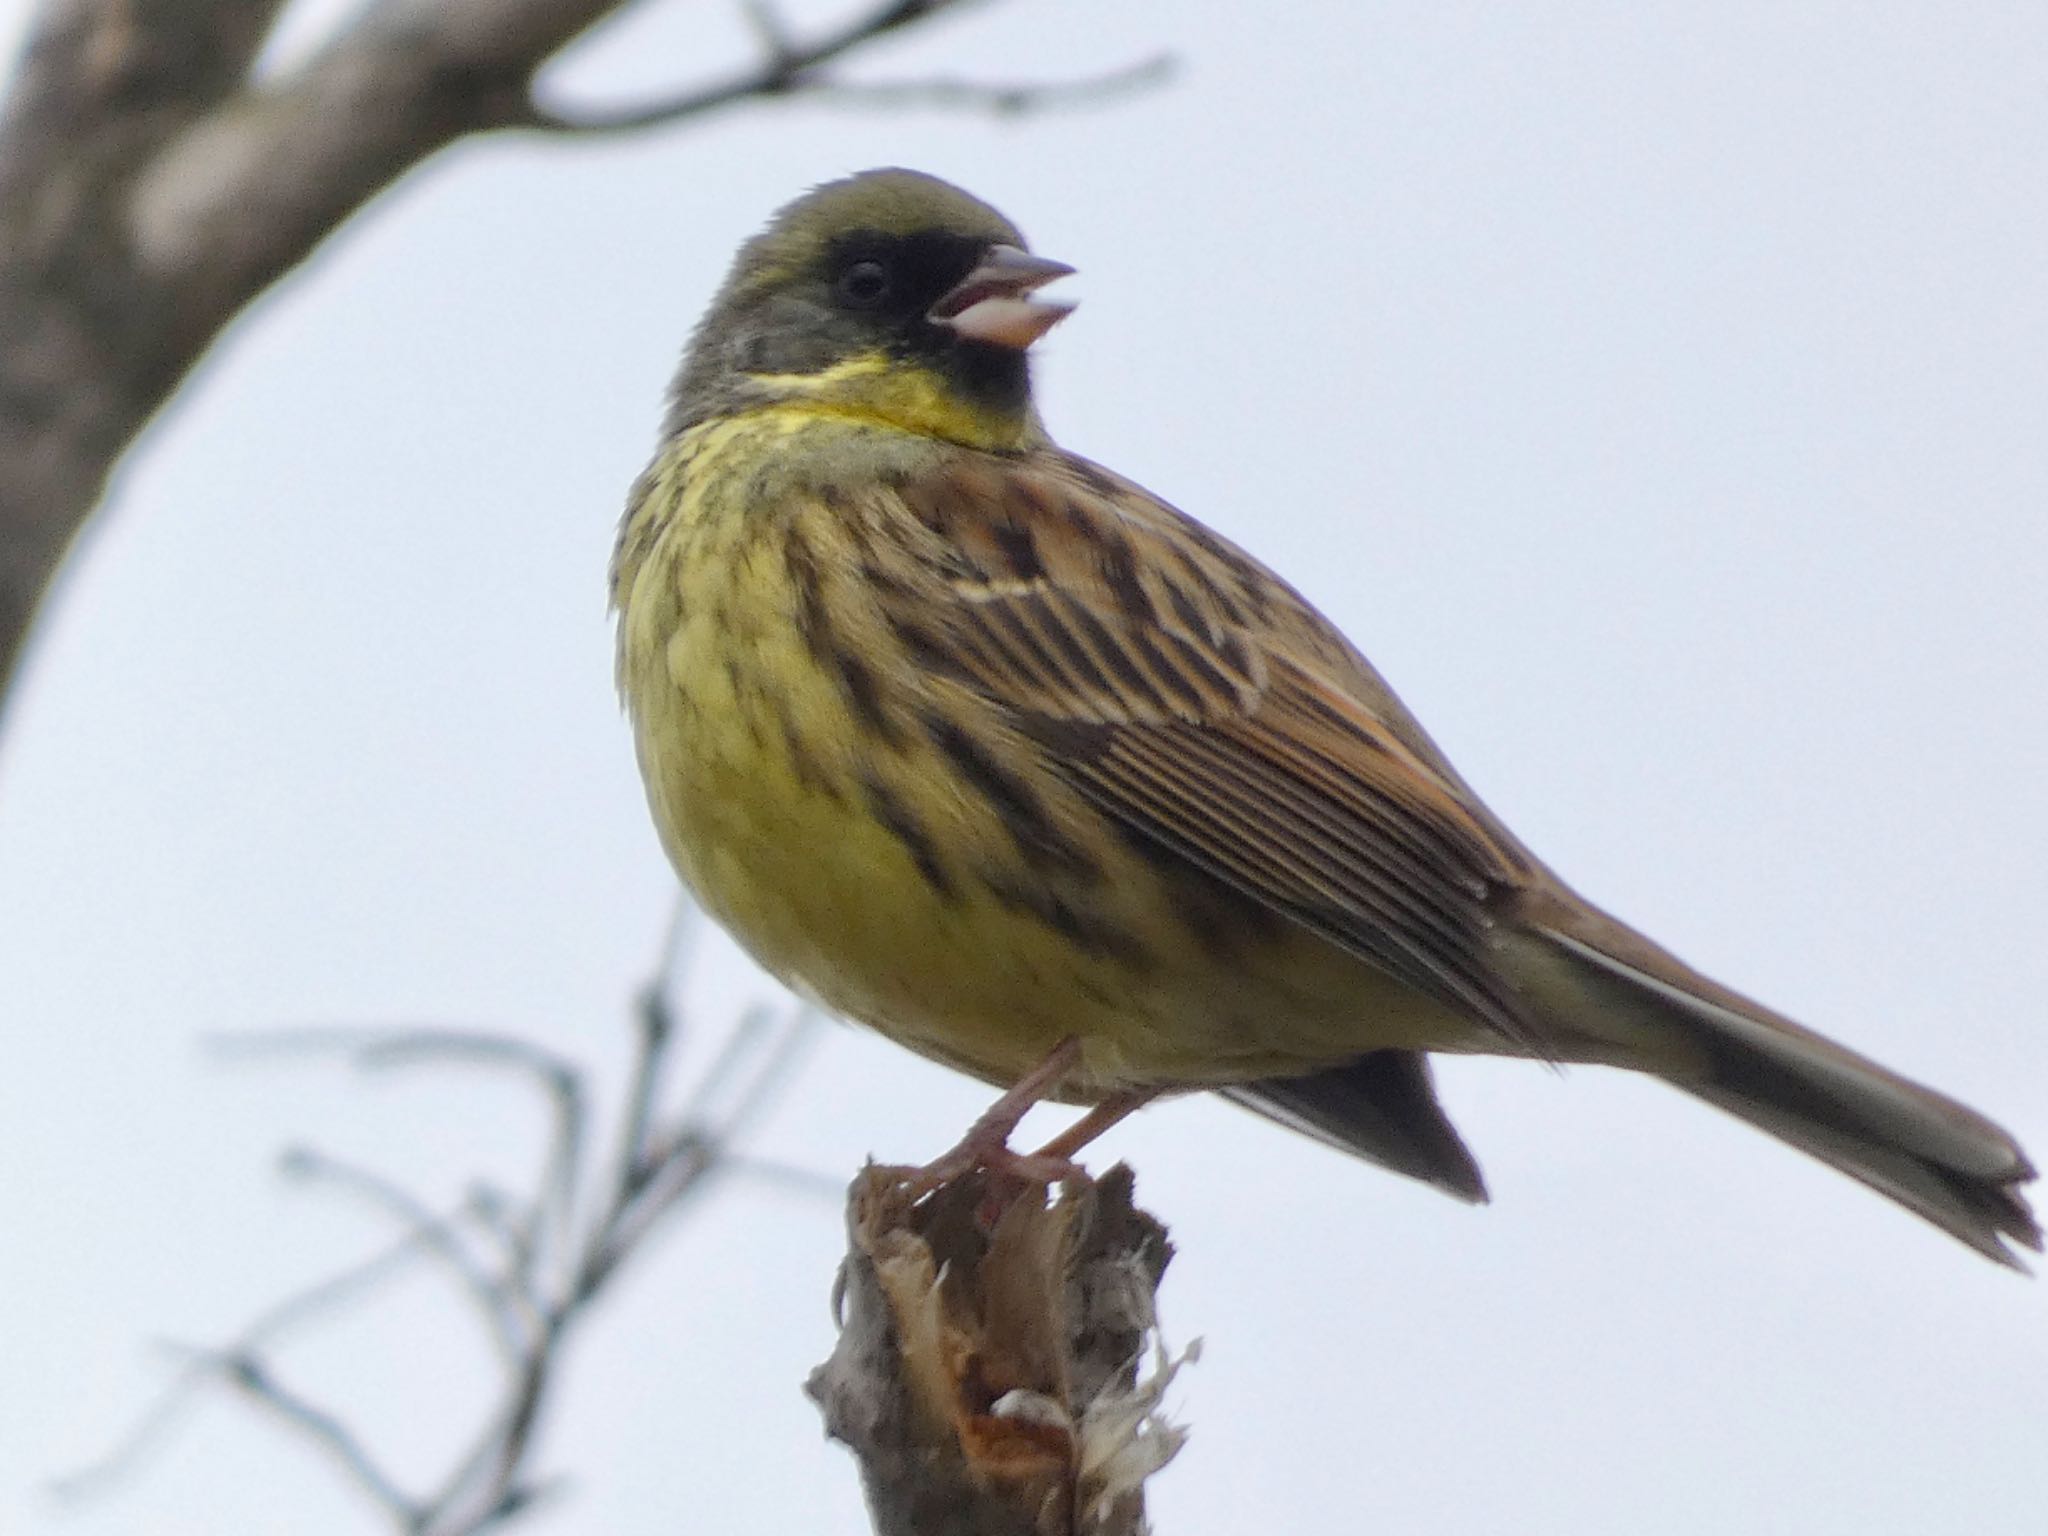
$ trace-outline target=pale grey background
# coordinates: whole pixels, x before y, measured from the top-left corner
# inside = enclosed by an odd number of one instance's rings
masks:
[[[2048,8],[2017,4],[1277,5],[1013,0],[873,56],[867,69],[1025,75],[1091,69],[1170,45],[1188,64],[1177,88],[1119,110],[1031,122],[751,109],[701,132],[597,149],[499,141],[438,161],[259,309],[127,470],[47,629],[0,754],[0,1296],[0,1529],[350,1533],[368,1522],[321,1466],[231,1405],[201,1411],[129,1491],[62,1520],[39,1483],[101,1450],[161,1380],[148,1339],[221,1337],[268,1300],[382,1235],[357,1209],[279,1190],[269,1155],[305,1135],[451,1191],[467,1167],[518,1168],[536,1121],[511,1089],[446,1080],[380,1089],[316,1067],[222,1070],[200,1059],[201,1032],[287,1020],[510,1025],[612,1067],[670,893],[613,700],[601,578],[617,507],[647,451],[672,358],[737,241],[803,185],[873,163],[910,163],[968,183],[1080,271],[1081,313],[1044,347],[1045,414],[1065,442],[1149,483],[1287,571],[1373,654],[1490,802],[1573,880],[1716,973],[1985,1108],[2048,1153],[2045,602],[2048,579]],[[1600,1072],[1452,1063],[1447,1094],[1490,1173],[1496,1205],[1471,1211],[1215,1105],[1165,1106],[1111,1138],[1183,1246],[1165,1294],[1169,1331],[1209,1346],[1173,1394],[1196,1437],[1155,1493],[1164,1536],[1289,1530],[1460,1533],[2037,1533],[2048,1457],[2048,1291],[1988,1266],[1848,1182],[1667,1091]],[[829,1346],[825,1294],[842,1239],[831,1202],[736,1187],[670,1235],[576,1355],[543,1458],[581,1486],[537,1531],[861,1531],[851,1462],[825,1444],[796,1383]],[[832,1030],[758,1146],[833,1175],[944,1145],[985,1092],[863,1034]],[[371,1416],[400,1467],[434,1466],[483,1358],[424,1286],[295,1352],[297,1380]],[[663,4],[586,48],[556,84],[595,96],[653,87],[746,38],[726,6]],[[706,1010],[724,1015],[767,987],[726,956],[700,974]]]

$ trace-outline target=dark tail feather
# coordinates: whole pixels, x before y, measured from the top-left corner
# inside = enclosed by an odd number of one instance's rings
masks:
[[[1387,1050],[1370,1053],[1344,1066],[1297,1078],[1262,1080],[1221,1090],[1225,1097],[1273,1120],[1400,1173],[1416,1178],[1471,1203],[1484,1203],[1488,1197],[1480,1171],[1436,1099],[1426,1057],[1414,1052]]]
[[[1649,1066],[1673,1085],[1751,1123],[1863,1182],[1997,1262],[2025,1271],[2011,1244],[2040,1251],[2043,1234],[2020,1189],[2036,1172],[2011,1136],[1984,1117],[1695,974],[1617,923],[1613,933],[1591,931],[1587,921],[1576,935],[1540,930],[1597,997],[1582,998],[1579,1014],[1602,1003],[1671,1038],[1670,1065]],[[1590,913],[1604,929],[1612,920]]]

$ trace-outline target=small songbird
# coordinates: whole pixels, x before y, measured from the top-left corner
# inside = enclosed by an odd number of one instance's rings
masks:
[[[1341,1148],[1474,1202],[1486,1198],[1479,1170],[1434,1097],[1427,1052],[1478,1053],[1613,1065],[1651,1074],[1836,1166],[2002,1264],[2042,1237],[2020,1188],[2035,1172],[2013,1139],[1989,1120],[1713,982],[1567,888],[1484,807],[1360,653],[1291,587],[1245,552],[1130,481],[1056,446],[1033,406],[1027,352],[1070,308],[1037,292],[1073,269],[1033,254],[1005,217],[947,182],[891,168],[817,187],[746,244],[687,349],[654,459],[633,488],[610,568],[621,684],[655,821],[688,888],[768,970],[835,1013],[1008,1090],[933,1176],[981,1162],[1054,1172],[1092,1135],[1151,1096],[1209,1088]],[[1007,1151],[1008,1136],[1031,1103],[1048,1098],[1095,1107],[1035,1157]]]

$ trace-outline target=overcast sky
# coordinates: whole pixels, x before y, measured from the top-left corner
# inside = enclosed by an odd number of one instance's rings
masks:
[[[868,73],[1066,74],[1173,48],[1181,82],[1119,108],[1020,123],[778,107],[604,148],[496,141],[437,160],[250,315],[132,460],[53,609],[0,747],[0,1297],[0,1528],[88,1533],[351,1533],[375,1527],[319,1461],[225,1401],[182,1422],[132,1484],[77,1513],[54,1512],[42,1483],[104,1450],[164,1381],[153,1339],[210,1340],[384,1236],[362,1210],[280,1185],[275,1150],[307,1138],[449,1195],[477,1168],[517,1173],[538,1121],[509,1086],[447,1077],[380,1085],[315,1065],[222,1068],[199,1050],[204,1033],[289,1022],[466,1023],[517,1029],[614,1070],[671,898],[611,686],[603,576],[616,510],[647,453],[676,351],[739,241],[803,186],[881,162],[924,167],[985,195],[1079,273],[1080,312],[1043,347],[1041,402],[1062,441],[1147,483],[1287,572],[1373,655],[1483,796],[1568,878],[1711,972],[1982,1108],[2048,1156],[2048,694],[2048,8],[2014,4],[1243,5],[1006,0],[869,57]],[[1172,1397],[1195,1437],[1153,1490],[1161,1536],[1300,1531],[2021,1536],[2041,1530],[2048,1423],[2048,1289],[1994,1268],[1841,1177],[1668,1090],[1601,1071],[1451,1062],[1442,1078],[1496,1200],[1475,1211],[1207,1102],[1158,1107],[1109,1139],[1181,1246],[1162,1298],[1171,1342],[1207,1341]],[[843,1239],[832,1199],[732,1184],[650,1252],[573,1359],[540,1462],[577,1483],[535,1532],[862,1531],[852,1461],[825,1442],[798,1383],[831,1346],[826,1297]],[[312,1336],[287,1356],[294,1382],[357,1415],[403,1473],[437,1467],[484,1378],[459,1316],[418,1286]],[[830,1030],[754,1144],[839,1180],[866,1155],[913,1161],[951,1142],[987,1092],[865,1034]],[[551,84],[588,100],[652,90],[747,47],[735,11],[661,2],[589,44]],[[707,949],[694,987],[704,1032],[771,988],[726,950]]]

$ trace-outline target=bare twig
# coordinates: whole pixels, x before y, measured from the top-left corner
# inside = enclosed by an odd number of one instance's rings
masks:
[[[723,1083],[714,1084],[708,1074],[703,1090],[692,1098],[684,1114],[684,1124],[718,1122],[717,1138],[722,1145],[742,1128],[756,1123],[764,1114],[772,1097],[792,1080],[798,1060],[816,1040],[823,1019],[810,1005],[801,1004],[781,1010],[753,1010],[753,1016],[768,1043],[753,1071],[741,1080],[732,1104],[722,1116],[713,1116],[711,1108]]]
[[[422,1506],[404,1494],[353,1433],[338,1418],[278,1381],[255,1354],[194,1350],[194,1357],[248,1398],[309,1439],[346,1473],[350,1481],[383,1508],[397,1529],[408,1531],[417,1528]]]
[[[533,1077],[548,1093],[560,1095],[566,1082],[572,1085],[578,1071],[575,1063],[531,1041],[516,1036],[434,1025],[366,1027],[352,1026],[310,1026],[211,1034],[202,1043],[225,1060],[285,1055],[346,1054],[363,1070],[398,1069],[424,1065],[493,1065],[509,1067]]]
[[[721,81],[632,105],[607,108],[546,108],[534,103],[530,121],[517,125],[566,135],[605,136],[638,132],[684,120],[752,96],[784,96],[837,107],[971,111],[1013,117],[1041,111],[1103,105],[1169,81],[1177,64],[1171,55],[1159,54],[1096,74],[1061,80],[988,83],[960,76],[852,82],[831,74],[824,66],[847,49],[825,43],[798,48],[783,36],[781,49],[772,52],[758,69]]]
[[[633,107],[569,112],[544,108],[529,99],[524,116],[508,125],[584,134],[629,132],[665,125],[713,111],[742,100],[786,95],[802,87],[809,75],[855,51],[904,28],[965,5],[969,0],[886,0],[806,44],[796,40],[766,0],[746,0],[742,7],[764,55],[758,64],[721,80]]]
[[[501,1359],[509,1366],[521,1360],[540,1324],[534,1300],[518,1282],[519,1275],[493,1276],[472,1250],[456,1225],[437,1217],[399,1184],[373,1171],[307,1147],[288,1149],[280,1163],[289,1177],[326,1183],[356,1194],[386,1212],[426,1250],[440,1259],[466,1292],[489,1331]]]
[[[749,1009],[729,1035],[671,1131],[654,1137],[636,1179],[604,1214],[604,1229],[594,1234],[585,1254],[590,1268],[582,1283],[594,1288],[645,1239],[650,1230],[715,1171],[732,1169],[728,1159],[731,1140],[761,1117],[773,1092],[792,1078],[798,1057],[814,1037],[817,1018],[808,1007],[789,1010],[775,1039],[741,1087],[734,1106],[714,1121],[709,1109],[756,1041],[775,1030],[775,1012],[759,1007]]]
[[[573,1062],[528,1040],[503,1034],[428,1026],[372,1028],[346,1027],[254,1031],[209,1037],[209,1048],[226,1059],[306,1054],[345,1054],[363,1071],[405,1070],[424,1066],[487,1066],[509,1069],[532,1080],[543,1090],[552,1109],[553,1127],[538,1188],[539,1205],[513,1230],[514,1278],[519,1295],[532,1293],[536,1269],[552,1255],[562,1264],[571,1244],[574,1194],[581,1180],[586,1111],[580,1070]]]
[[[1049,110],[1101,106],[1169,82],[1178,67],[1173,55],[1160,53],[1099,74],[1063,80],[1000,82],[941,76],[918,79],[863,81],[826,80],[806,82],[801,88],[807,97],[833,106],[898,110],[915,108],[986,112],[1012,118]]]
[[[412,1231],[356,1264],[275,1303],[249,1325],[227,1353],[252,1354],[338,1308],[361,1300],[365,1295],[415,1265],[432,1246],[434,1231]],[[61,1499],[85,1499],[106,1491],[136,1466],[176,1422],[193,1393],[218,1376],[211,1357],[198,1358],[190,1347],[166,1344],[162,1346],[186,1364],[106,1456],[54,1482],[51,1490]],[[449,1217],[436,1225],[449,1225]]]
[[[683,1105],[679,1118],[682,1124],[696,1124],[708,1118],[714,1105],[740,1076],[740,1069],[768,1038],[777,1016],[773,1005],[757,1003],[746,1007],[719,1044],[716,1053]]]
[[[340,1054],[359,1067],[387,1069],[432,1064],[509,1067],[543,1086],[555,1108],[551,1146],[529,1189],[513,1193],[479,1179],[453,1216],[438,1216],[393,1178],[304,1147],[285,1154],[286,1174],[336,1186],[366,1199],[404,1228],[398,1244],[270,1309],[224,1348],[182,1352],[188,1365],[111,1456],[59,1486],[74,1497],[103,1488],[156,1442],[201,1385],[221,1379],[305,1436],[371,1497],[405,1536],[474,1536],[529,1508],[549,1487],[531,1473],[535,1436],[570,1339],[588,1320],[607,1285],[676,1209],[716,1173],[737,1173],[815,1189],[825,1181],[779,1162],[736,1159],[728,1149],[760,1116],[814,1031],[809,1010],[752,1009],[720,1047],[678,1113],[663,1111],[659,1079],[682,1038],[674,999],[693,919],[679,913],[638,1008],[639,1040],[613,1128],[620,1153],[604,1177],[586,1190],[574,1148],[584,1139],[587,1092],[580,1071],[554,1053],[509,1036],[451,1030],[332,1030],[235,1037],[223,1047],[236,1055]],[[489,1330],[502,1373],[499,1389],[464,1448],[434,1487],[408,1496],[379,1467],[362,1437],[311,1397],[281,1381],[271,1353],[285,1330],[365,1295],[371,1286],[421,1258],[435,1259]]]
[[[635,1062],[630,1077],[624,1128],[619,1149],[617,1178],[622,1188],[637,1176],[646,1156],[651,1123],[659,1101],[669,1051],[682,1022],[670,986],[683,964],[697,929],[698,912],[693,902],[678,894],[653,973],[641,993],[636,1015],[638,1030]]]

